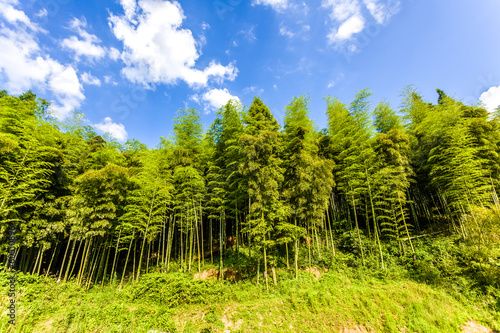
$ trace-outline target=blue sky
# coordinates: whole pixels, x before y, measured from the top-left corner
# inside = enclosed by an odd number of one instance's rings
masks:
[[[319,1],[279,0],[200,0],[180,1],[152,0],[39,0],[0,0],[0,88],[16,95],[31,88],[40,97],[51,101],[54,114],[63,120],[75,109],[83,112],[99,133],[108,132],[119,141],[135,138],[151,147],[159,143],[159,137],[171,135],[172,121],[178,108],[195,107],[201,111],[205,127],[213,122],[216,110],[230,98],[236,98],[247,107],[254,97],[259,95],[281,122],[285,107],[295,95],[310,95],[311,116],[320,129],[326,125],[324,96],[331,95],[348,104],[359,90],[369,87],[373,91],[372,106],[385,98],[397,110],[403,86],[413,84],[426,100],[435,102],[437,87],[468,104],[483,102],[490,111],[500,104],[500,2],[496,0],[466,1],[439,0],[325,0]]]

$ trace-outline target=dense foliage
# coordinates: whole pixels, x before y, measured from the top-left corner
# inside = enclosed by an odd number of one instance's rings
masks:
[[[73,280],[85,287],[139,280],[140,275],[148,272],[199,271],[206,261],[218,266],[220,280],[225,278],[224,257],[236,255],[232,265],[247,277],[257,276],[263,269],[266,287],[269,273],[277,284],[276,268],[293,269],[297,278],[301,269],[316,266],[335,268],[344,265],[384,271],[396,264],[406,266],[417,278],[430,283],[445,274],[470,276],[479,292],[498,294],[500,277],[500,204],[496,193],[500,186],[500,135],[498,114],[490,114],[480,106],[467,106],[440,91],[437,104],[425,102],[411,87],[403,91],[402,109],[396,112],[384,101],[371,110],[369,89],[362,90],[349,105],[333,97],[326,98],[327,129],[318,130],[309,117],[308,97],[295,97],[287,107],[282,129],[262,100],[256,97],[248,109],[231,100],[218,111],[216,121],[204,132],[199,113],[196,109],[178,110],[172,137],[162,139],[156,148],[150,149],[136,140],[129,140],[123,145],[97,135],[78,112],[62,124],[50,117],[48,103],[30,92],[17,96],[0,93],[0,254],[5,266],[8,259],[9,225],[15,225],[17,270],[26,273],[52,275],[62,280]],[[133,291],[156,297],[145,288]],[[448,249],[442,244],[444,236],[452,243]],[[443,264],[446,260],[454,262],[450,268]]]

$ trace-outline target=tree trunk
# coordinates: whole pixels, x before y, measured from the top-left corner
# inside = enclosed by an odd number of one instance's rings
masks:
[[[115,266],[117,257],[118,255],[118,248],[121,235],[122,230],[120,229],[119,235],[117,241],[115,249],[115,252],[112,267],[111,275],[110,279],[110,283],[111,285],[114,281]]]
[[[49,263],[49,265],[46,271],[45,277],[46,276],[48,276],[52,265],[53,260],[55,256],[56,252],[58,252],[59,244],[59,239],[56,243],[55,248],[52,254],[51,259]]]
[[[286,256],[287,270],[290,270],[289,261],[288,243],[285,243],[286,251]]]
[[[69,237],[68,241],[64,256],[63,255],[63,260],[61,265],[60,268],[59,274],[58,276],[58,280],[60,280],[62,275],[62,271],[63,271],[66,258],[67,253],[71,242],[71,240]],[[73,252],[72,250],[70,258],[72,256]],[[72,249],[74,250],[74,244]]]
[[[297,240],[295,240],[295,258],[294,262],[295,266],[295,278],[298,279],[298,264],[299,246],[299,241]]]
[[[357,217],[356,206],[354,198],[355,197],[351,194],[353,206],[355,221],[355,222],[357,233],[359,243],[362,257],[362,262],[363,266],[365,266],[364,251],[362,244],[358,222]]]
[[[268,278],[267,269],[267,258],[265,242],[266,238],[265,232],[263,236],[264,238],[264,247],[263,245],[264,253],[264,273],[266,285],[266,290],[269,290]],[[263,211],[262,213],[262,220],[263,218]]]
[[[219,267],[220,273],[219,273],[221,281],[223,281],[223,238],[223,231],[222,233],[223,225],[223,216],[222,218],[223,212],[221,212],[220,215],[219,235],[220,253],[220,269]]]
[[[80,241],[75,258],[72,265],[70,271],[69,268],[70,268],[68,265],[68,268],[65,273],[65,276],[63,282],[66,282],[68,275],[68,270],[69,270],[69,276],[70,278],[72,274],[76,265],[80,249],[81,249],[82,241]],[[71,264],[71,257],[70,259],[67,265]],[[73,246],[73,250],[76,243],[76,239]]]
[[[330,217],[328,212],[328,210],[326,214],[328,226],[330,232],[330,236],[332,249],[332,253],[335,258],[336,253],[335,252],[335,245],[333,239],[332,225]],[[327,232],[328,234],[328,229]],[[327,236],[328,238],[328,235]]]
[[[125,276],[128,262],[130,253],[131,252],[132,244],[134,237],[134,233],[130,241],[129,247],[128,249],[126,258],[125,263],[122,274],[119,286],[121,287],[123,285],[124,277]],[[118,247],[118,244],[117,245]]]

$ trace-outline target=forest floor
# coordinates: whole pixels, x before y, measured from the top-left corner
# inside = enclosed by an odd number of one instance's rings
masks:
[[[57,283],[56,279],[22,274],[18,274],[16,318],[17,323],[14,327],[7,322],[7,311],[3,310],[0,326],[1,332],[146,332],[154,333],[167,332],[345,332],[493,332],[500,329],[500,315],[477,298],[473,299],[440,287],[432,286],[392,274],[372,276],[359,271],[330,271],[315,269],[310,272],[301,271],[297,280],[292,271],[278,270],[278,283],[275,287],[271,278],[268,292],[262,277],[258,286],[255,277],[237,282],[229,281],[222,283],[213,276],[214,269],[205,267],[201,274],[177,273],[152,273],[143,275],[138,283],[127,283],[121,288],[117,286],[92,286],[89,290],[73,282]],[[7,275],[1,272],[0,281],[3,296],[7,294]],[[5,296],[1,298],[2,309],[6,309],[9,299]]]

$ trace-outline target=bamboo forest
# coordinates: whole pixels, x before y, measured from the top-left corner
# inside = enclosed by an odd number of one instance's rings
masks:
[[[0,265],[2,287],[7,295],[9,271],[17,272],[16,326],[9,326],[5,315],[0,326],[4,331],[137,332],[318,331],[331,332],[477,332],[466,328],[470,324],[500,331],[500,165],[500,108],[493,114],[480,105],[470,106],[438,89],[435,102],[426,101],[413,86],[402,88],[400,106],[373,101],[371,89],[363,89],[347,102],[328,95],[324,100],[325,128],[319,128],[310,117],[309,96],[294,97],[285,108],[281,125],[262,99],[256,96],[248,107],[231,100],[217,111],[215,121],[204,127],[199,109],[178,109],[170,136],[161,137],[153,149],[133,138],[122,144],[107,135],[98,135],[79,111],[62,122],[51,116],[50,103],[29,91],[16,96],[0,91]]]

